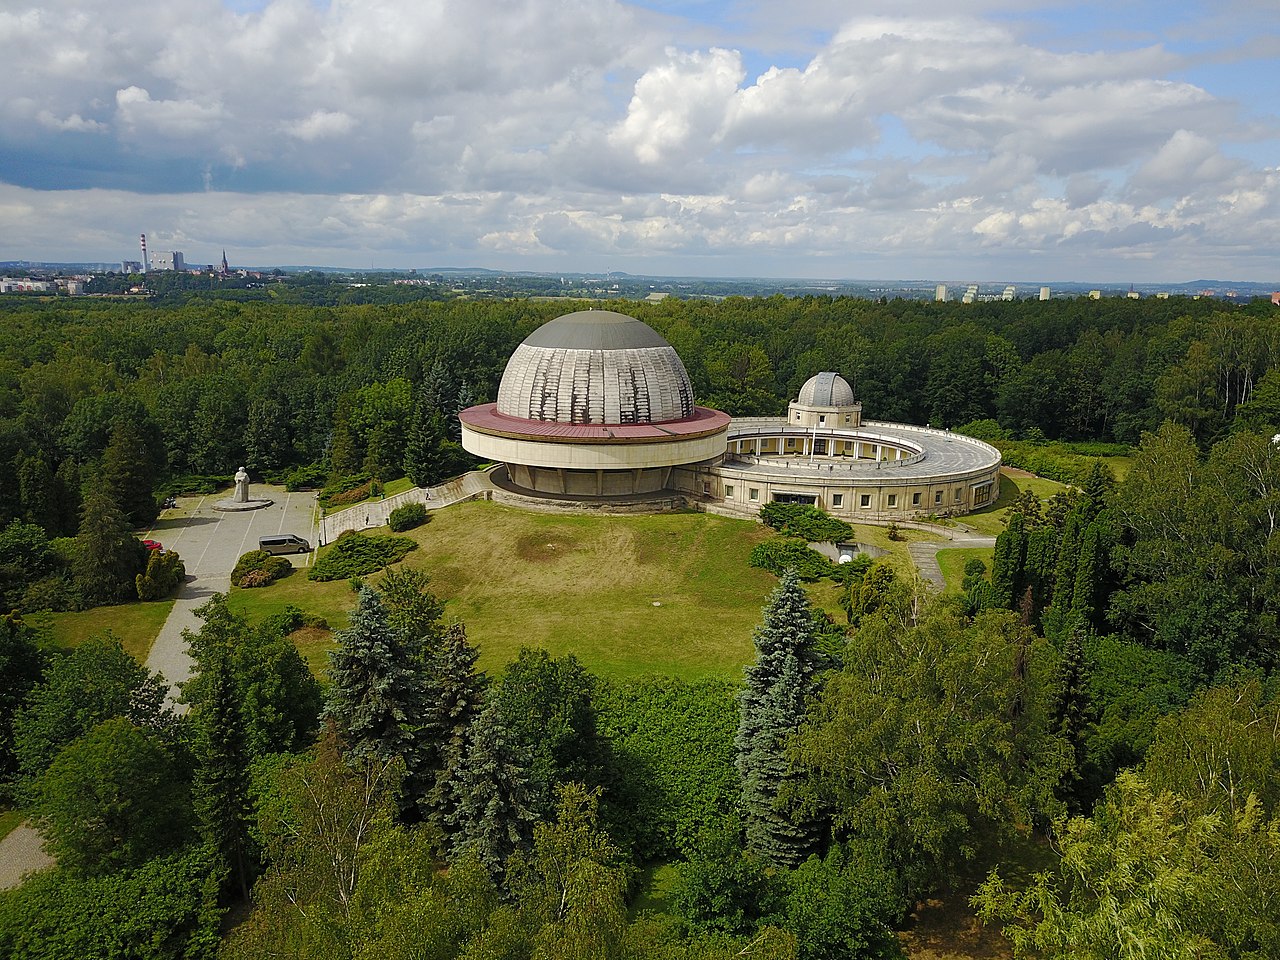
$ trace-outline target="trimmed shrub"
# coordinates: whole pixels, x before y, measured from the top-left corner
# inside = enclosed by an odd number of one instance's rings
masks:
[[[428,513],[424,504],[415,502],[397,508],[391,511],[388,520],[388,528],[394,532],[401,532],[415,528],[427,522]]]
[[[285,557],[272,555],[260,550],[255,550],[244,554],[239,559],[231,575],[232,586],[247,587],[266,586],[291,572],[293,568],[291,562]],[[261,576],[248,578],[249,573],[265,573],[265,578]],[[244,582],[247,578],[253,581],[249,583]]]
[[[762,522],[788,536],[801,538],[809,542],[834,542],[851,538],[853,533],[852,527],[847,523],[832,517],[812,505],[774,502],[763,505],[760,511]]]
[[[384,567],[401,560],[418,545],[411,538],[392,536],[370,536],[354,531],[346,531],[322,554],[307,575],[309,580],[328,581],[358,577],[376,572]]]
[[[768,540],[754,547],[749,558],[749,564],[780,576],[788,568],[794,568],[802,580],[813,581],[835,574],[836,566],[830,560],[813,550],[803,540],[779,537]]]
[[[185,567],[178,554],[171,550],[153,550],[149,552],[145,571],[136,576],[135,582],[138,598],[143,601],[153,601],[162,599],[170,595],[185,577]]]

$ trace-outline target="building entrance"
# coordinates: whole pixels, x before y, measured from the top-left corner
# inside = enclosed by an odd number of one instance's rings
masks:
[[[775,492],[772,496],[773,501],[779,503],[790,503],[812,505],[816,505],[816,495],[785,493],[779,493]]]

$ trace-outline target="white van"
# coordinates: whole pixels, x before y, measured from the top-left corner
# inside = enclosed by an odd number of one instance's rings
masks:
[[[259,542],[259,549],[271,555],[308,553],[312,550],[309,542],[303,538],[291,534],[260,537]]]

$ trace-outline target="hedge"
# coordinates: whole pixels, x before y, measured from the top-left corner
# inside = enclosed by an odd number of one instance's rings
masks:
[[[801,579],[810,582],[835,574],[836,566],[830,560],[810,548],[804,540],[776,537],[759,544],[752,549],[749,559],[750,566],[764,569],[780,577],[787,568],[794,568]]]
[[[415,528],[427,522],[428,518],[428,513],[424,504],[415,502],[397,508],[391,511],[388,520],[388,527],[394,532],[401,532]]]
[[[418,545],[411,538],[394,536],[372,536],[353,531],[347,531],[340,536],[319,558],[308,574],[308,580],[323,581],[347,579],[373,573],[401,560]]]
[[[286,557],[271,555],[260,549],[243,554],[239,559],[231,575],[231,584],[238,587],[249,588],[265,586],[287,575],[293,568],[291,562]]]

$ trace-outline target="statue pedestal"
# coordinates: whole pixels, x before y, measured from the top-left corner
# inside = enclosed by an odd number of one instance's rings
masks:
[[[231,498],[224,498],[213,503],[213,510],[221,512],[242,512],[260,509],[270,506],[275,501],[264,498],[254,498],[244,501],[238,501]]]

